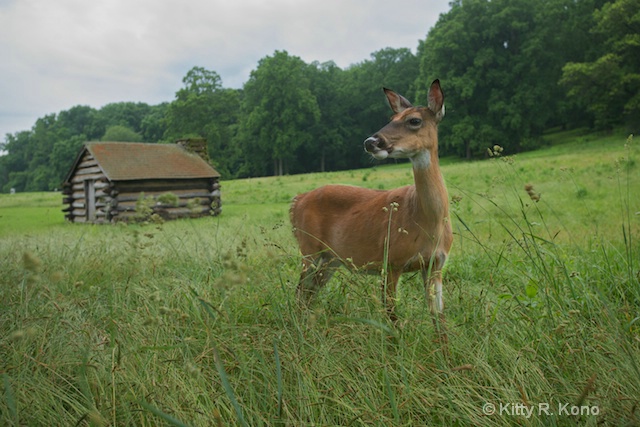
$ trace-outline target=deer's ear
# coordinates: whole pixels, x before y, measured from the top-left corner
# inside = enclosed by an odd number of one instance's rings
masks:
[[[431,85],[428,96],[428,107],[435,115],[438,121],[439,121],[443,118],[445,113],[444,100],[444,94],[441,88],[440,83],[438,79],[435,79]]]
[[[387,88],[383,88],[388,101],[391,108],[396,114],[401,112],[408,108],[412,108],[412,104],[405,98],[401,95]]]

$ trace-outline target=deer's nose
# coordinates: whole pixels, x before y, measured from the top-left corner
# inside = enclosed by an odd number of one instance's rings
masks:
[[[364,141],[364,148],[366,152],[371,153],[381,150],[386,149],[387,145],[385,141],[381,138],[375,135],[368,138]]]

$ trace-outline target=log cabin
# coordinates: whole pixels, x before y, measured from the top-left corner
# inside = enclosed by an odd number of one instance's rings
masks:
[[[65,217],[68,221],[82,223],[106,223],[139,221],[142,217],[155,214],[166,220],[218,215],[221,211],[220,175],[210,164],[205,139],[184,139],[171,144],[115,142],[88,142],[84,144],[62,185],[63,200]]]

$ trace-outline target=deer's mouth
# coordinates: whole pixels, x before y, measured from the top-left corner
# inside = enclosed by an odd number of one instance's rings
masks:
[[[390,151],[386,150],[381,150],[379,149],[373,152],[369,152],[370,155],[371,153],[371,156],[378,160],[383,160],[389,157],[390,153],[391,155]]]

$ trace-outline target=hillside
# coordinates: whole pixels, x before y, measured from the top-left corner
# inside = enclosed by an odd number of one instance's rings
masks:
[[[549,207],[557,218],[545,218],[557,227],[562,226],[568,230],[588,225],[601,232],[610,233],[619,231],[619,225],[612,224],[609,210],[628,190],[630,194],[640,194],[640,176],[637,172],[639,151],[637,140],[626,146],[627,136],[620,133],[602,136],[595,134],[581,135],[580,131],[547,134],[548,147],[510,157],[507,152],[500,158],[470,162],[449,158],[440,159],[450,195],[455,201],[453,210],[463,218],[467,216],[483,218],[489,205],[496,202],[506,202],[509,206],[518,197],[526,199],[525,185],[530,183],[541,196],[540,206]],[[224,180],[223,195],[224,213],[222,219],[240,215],[252,214],[260,217],[266,212],[285,212],[288,204],[296,194],[330,183],[339,183],[379,189],[389,189],[412,183],[411,168],[405,164],[374,165],[370,168],[350,171],[230,180]],[[13,195],[0,195],[0,235],[45,230],[51,226],[64,224],[60,194],[55,193],[25,193]],[[640,211],[640,205],[628,206],[632,213]],[[569,212],[564,212],[566,203],[573,204]],[[486,223],[486,218],[471,221]]]

